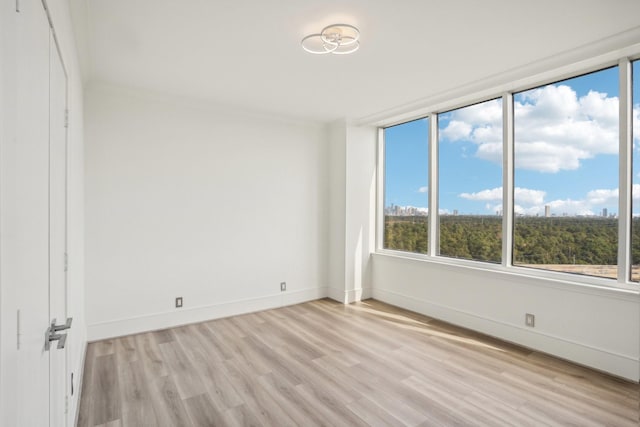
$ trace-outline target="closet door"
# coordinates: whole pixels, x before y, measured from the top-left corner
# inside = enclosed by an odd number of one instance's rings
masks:
[[[10,426],[64,426],[67,394],[65,325],[66,321],[66,283],[67,187],[66,76],[43,0],[21,0],[13,4],[3,3],[0,16],[2,40],[0,126],[0,280],[1,290],[0,333],[0,367],[2,371],[0,424]],[[54,317],[56,327],[51,326]]]
[[[50,31],[47,16],[40,0],[22,0],[16,20],[16,126],[15,139],[3,142],[3,175],[5,179],[2,209],[3,219],[3,286],[17,289],[17,361],[16,414],[18,426],[49,426],[49,352],[45,348],[46,332],[50,323],[49,310],[49,81]]]

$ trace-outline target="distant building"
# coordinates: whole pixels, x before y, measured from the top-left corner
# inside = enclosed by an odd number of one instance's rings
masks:
[[[602,217],[606,217],[605,218],[608,216],[608,212],[607,208],[603,208],[602,211]]]
[[[456,209],[453,210],[453,215],[456,216],[458,215],[458,210]]]
[[[549,205],[545,205],[545,217],[551,217],[551,209]]]

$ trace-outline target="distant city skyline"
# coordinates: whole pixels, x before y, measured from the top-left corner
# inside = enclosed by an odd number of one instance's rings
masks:
[[[424,208],[411,206],[400,206],[392,204],[385,207],[384,212],[386,216],[428,216],[428,208]],[[607,208],[603,208],[602,211],[594,214],[579,214],[571,215],[567,212],[552,212],[550,205],[545,205],[545,209],[544,214],[540,214],[528,215],[537,217],[542,216],[551,218],[556,217],[567,217],[571,216],[576,217],[592,217],[615,218],[619,216],[615,213],[610,213]],[[441,211],[439,215],[465,216],[465,214],[459,212],[456,208],[451,212]],[[493,213],[473,214],[466,214],[468,215],[491,216],[502,216],[503,212],[499,210]],[[518,216],[526,216],[526,214],[515,214]]]
[[[520,93],[514,94],[515,132],[515,212],[520,215],[545,216],[548,208],[551,216],[601,216],[604,208],[609,216],[618,216],[618,68],[611,68]],[[441,214],[478,215],[494,215],[502,210],[502,115],[501,98],[439,115],[439,210]],[[428,213],[427,179],[429,120],[418,120],[385,129],[385,209],[393,205]],[[640,82],[633,87],[634,105],[634,205],[633,214],[639,214],[637,204],[640,194],[639,140],[640,132]],[[637,60],[634,65],[634,82],[639,82],[640,64]]]

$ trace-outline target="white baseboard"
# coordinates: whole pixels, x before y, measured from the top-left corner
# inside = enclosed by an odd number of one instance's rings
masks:
[[[329,292],[326,286],[286,292],[254,298],[226,302],[218,304],[182,309],[176,311],[157,313],[92,324],[87,326],[87,338],[89,342],[167,328],[248,313],[291,305],[327,297]]]
[[[374,288],[371,296],[380,301],[413,311],[466,328],[552,355],[633,381],[638,382],[640,377],[640,360],[634,357],[616,353],[559,337],[534,331],[498,320],[488,318],[436,304],[392,291]]]
[[[345,303],[346,299],[345,297],[345,293],[344,289],[335,288],[333,287],[329,287],[328,290],[328,296],[329,298],[342,303]]]
[[[328,290],[328,297],[336,301],[340,302],[344,304],[349,304],[355,302],[360,301],[364,299],[371,298],[372,292],[372,288],[363,288],[351,290],[346,290],[329,287]]]

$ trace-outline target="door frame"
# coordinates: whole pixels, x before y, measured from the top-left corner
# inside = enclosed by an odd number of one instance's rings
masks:
[[[48,11],[45,6],[49,23],[50,44],[49,55],[49,216],[49,318],[59,324],[64,324],[69,315],[68,304],[67,250],[68,246],[68,76],[62,55]],[[68,341],[62,350],[56,344],[52,345],[49,351],[49,427],[68,426],[69,396],[69,372]],[[58,333],[68,335],[70,331],[62,331]]]

